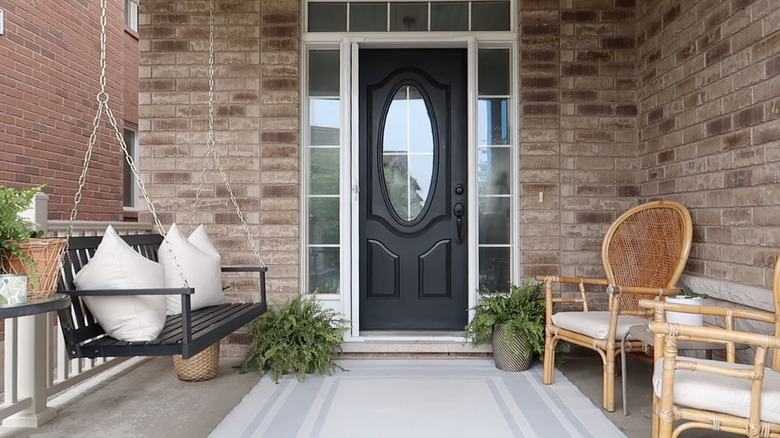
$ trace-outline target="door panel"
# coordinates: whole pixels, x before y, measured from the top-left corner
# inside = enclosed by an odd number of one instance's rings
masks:
[[[365,330],[429,330],[433,329],[462,330],[467,318],[467,215],[464,209],[468,199],[466,129],[466,49],[443,49],[385,50],[360,50],[359,82],[360,158],[360,329]]]

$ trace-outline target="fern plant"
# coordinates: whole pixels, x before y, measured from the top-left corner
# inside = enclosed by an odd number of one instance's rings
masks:
[[[506,334],[506,341],[511,344],[517,335],[525,337],[526,341],[533,351],[541,355],[544,351],[545,305],[541,283],[526,278],[521,285],[510,285],[510,292],[497,292],[484,289],[480,291],[481,296],[478,304],[471,309],[475,311],[474,316],[465,329],[467,338],[471,341],[474,346],[490,341],[494,328],[501,324],[505,324]]]
[[[334,353],[341,350],[342,336],[348,329],[348,321],[339,317],[334,310],[323,308],[317,300],[314,294],[307,298],[297,296],[277,308],[269,308],[265,314],[248,325],[249,332],[253,340],[239,368],[243,374],[252,366],[257,366],[260,371],[270,370],[274,381],[278,383],[284,374],[297,373],[299,380],[303,381],[309,373],[330,374],[337,368],[341,368],[331,359]]]

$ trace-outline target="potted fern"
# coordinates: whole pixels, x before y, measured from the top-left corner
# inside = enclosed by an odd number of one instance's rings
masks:
[[[36,225],[20,215],[29,208],[35,195],[42,190],[43,186],[39,186],[26,189],[17,189],[0,185],[0,273],[4,275],[26,275],[28,280],[28,296],[35,298],[53,294],[56,283],[59,260],[65,245],[65,239],[41,239],[41,231],[30,231]],[[7,288],[9,281],[3,281]]]
[[[248,325],[249,333],[252,338],[249,349],[240,366],[241,373],[245,373],[250,366],[257,366],[260,371],[270,370],[274,381],[278,383],[284,374],[296,374],[302,382],[309,373],[330,374],[339,366],[332,359],[334,353],[340,350],[340,346],[343,341],[342,335],[348,330],[348,321],[340,318],[334,310],[325,308],[316,300],[316,295],[307,297],[297,296],[277,308],[270,307],[266,313]]]
[[[544,349],[545,307],[541,283],[526,278],[521,285],[510,285],[509,292],[498,292],[482,289],[479,303],[470,310],[474,310],[474,316],[465,329],[467,338],[476,346],[491,340],[495,363],[498,368],[507,371],[522,371],[529,368],[534,353],[543,354]]]

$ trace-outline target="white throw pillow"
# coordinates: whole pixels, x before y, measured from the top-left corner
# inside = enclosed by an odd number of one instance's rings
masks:
[[[191,297],[191,309],[194,310],[205,307],[221,304],[223,300],[223,296],[221,272],[221,259],[220,255],[209,239],[204,225],[200,225],[187,239],[178,226],[173,223],[166,235],[166,239],[170,246],[163,242],[158,250],[158,260],[165,268],[165,281],[167,287],[176,288],[182,288],[184,283],[176,266],[177,261],[190,287],[194,288],[195,292]],[[167,315],[181,314],[181,295],[168,295],[166,299]],[[171,250],[175,255],[175,262]]]
[[[109,225],[93,257],[75,276],[74,283],[78,289],[85,290],[108,289],[130,289],[163,288],[165,284],[164,268],[159,264],[146,258],[131,248],[116,232],[113,227]],[[107,334],[116,339],[126,341],[149,341],[157,338],[165,324],[165,295],[136,295],[134,296],[84,296],[83,300]]]

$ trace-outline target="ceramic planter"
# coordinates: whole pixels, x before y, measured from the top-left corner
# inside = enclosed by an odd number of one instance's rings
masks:
[[[496,367],[502,370],[515,372],[529,369],[531,364],[533,353],[530,346],[523,336],[516,334],[514,338],[514,342],[510,344],[506,342],[505,326],[501,324],[496,326],[491,336],[491,340]]]
[[[28,279],[26,275],[18,274],[0,274],[0,304],[18,304],[26,302],[27,298]]]
[[[667,322],[689,325],[702,326],[703,324],[703,315],[687,313],[675,312],[669,311],[666,315]],[[666,297],[666,302],[671,303],[695,305],[703,305],[704,299],[700,297],[690,297],[682,295],[671,297]]]

